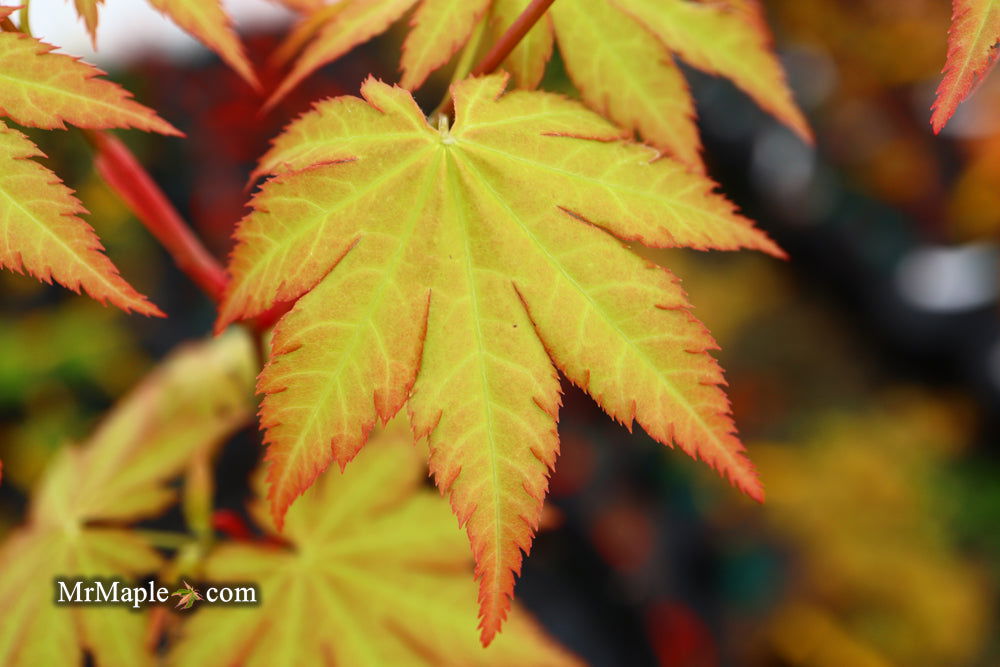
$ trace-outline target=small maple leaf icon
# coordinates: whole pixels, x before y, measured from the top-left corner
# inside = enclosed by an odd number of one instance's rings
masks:
[[[179,589],[170,595],[173,596],[178,596],[180,599],[175,608],[189,609],[194,603],[194,602],[202,600],[202,597],[198,591],[185,581],[183,582],[184,588]]]

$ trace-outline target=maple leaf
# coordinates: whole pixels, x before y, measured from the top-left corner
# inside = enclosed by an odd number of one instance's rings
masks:
[[[953,19],[949,33],[947,58],[943,71],[944,77],[937,91],[936,99],[932,106],[931,124],[935,133],[939,133],[955,112],[960,103],[971,94],[976,86],[988,73],[996,63],[1000,52],[1000,0],[953,0]]]
[[[132,310],[147,315],[163,316],[162,312],[120,277],[116,268],[107,257],[92,228],[78,216],[85,211],[70,189],[63,185],[55,174],[31,158],[44,156],[26,136],[0,122],[0,227],[3,231],[3,240],[0,244],[0,266],[19,272],[26,271],[46,282],[55,281],[77,292],[81,289],[100,302],[110,302],[126,311]]]
[[[0,548],[0,606],[4,611],[4,622],[0,626],[0,664],[81,664],[85,650],[100,664],[154,664],[147,650],[145,616],[130,609],[99,606],[54,607],[51,592],[56,577],[121,578],[157,570],[163,563],[157,551],[123,524],[159,513],[175,500],[175,492],[166,483],[184,469],[193,455],[211,449],[245,423],[252,413],[253,346],[247,335],[236,331],[221,338],[188,346],[175,353],[123,400],[82,447],[66,446],[50,462],[32,498],[28,524],[13,531]]]
[[[408,399],[416,434],[429,437],[432,471],[468,532],[477,561],[484,641],[488,641],[502,623],[524,551],[530,546],[557,451],[558,368],[622,423],[639,422],[653,438],[705,459],[751,496],[761,498],[762,490],[734,432],[710,335],[689,312],[684,294],[671,274],[636,257],[621,241],[665,247],[780,250],[713,189],[713,183],[646,147],[620,141],[621,131],[577,103],[549,93],[518,91],[503,95],[506,77],[495,75],[455,85],[455,127],[431,127],[407,91],[370,79],[361,88],[365,101],[350,96],[326,100],[289,127],[263,159],[257,173],[277,173],[252,200],[253,212],[241,222],[218,326],[262,312],[278,301],[300,299],[275,328],[269,361],[259,380],[262,426],[267,429],[270,495],[277,524],[290,504],[333,460],[343,466],[361,449],[374,422],[391,418]]]
[[[170,597],[177,596],[180,598],[174,608],[181,609],[190,609],[196,601],[200,601],[203,599],[198,591],[185,581],[183,583],[184,587],[172,593]]]
[[[132,128],[178,136],[182,134],[150,109],[132,100],[130,94],[116,84],[98,77],[104,74],[101,70],[67,55],[51,52],[56,47],[20,33],[0,32],[0,115],[7,116],[19,124],[47,129],[65,129],[65,123],[91,129]]]
[[[260,83],[233,28],[229,17],[218,0],[149,0],[150,4],[219,55],[233,70],[255,89],[260,89]]]
[[[180,640],[168,658],[171,664],[183,665],[227,662],[251,665],[300,664],[375,665],[572,665],[578,662],[547,638],[524,612],[515,607],[505,634],[486,650],[479,645],[470,615],[474,585],[468,576],[471,567],[462,536],[449,515],[447,503],[421,484],[426,473],[420,451],[412,446],[405,420],[399,417],[384,430],[375,431],[367,448],[343,475],[328,474],[318,481],[289,512],[282,537],[291,548],[281,548],[266,544],[228,543],[213,549],[205,563],[205,575],[215,582],[257,583],[260,606],[205,607],[183,624]],[[263,475],[255,476],[257,495],[250,512],[265,529],[274,532],[264,500]]]

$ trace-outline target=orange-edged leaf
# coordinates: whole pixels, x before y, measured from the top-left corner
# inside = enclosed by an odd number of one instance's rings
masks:
[[[553,46],[553,29],[552,20],[547,13],[541,17],[503,62],[499,68],[510,72],[517,88],[532,89],[537,87],[543,78],[546,66],[552,54]],[[491,44],[496,42],[523,12],[529,4],[531,0],[493,0],[490,13]]]
[[[218,324],[258,314],[276,302],[302,297],[278,325],[269,362],[258,381],[265,397],[260,417],[267,432],[271,507],[278,525],[292,500],[333,460],[343,465],[356,454],[376,420],[388,420],[408,398],[415,434],[428,438],[432,472],[468,533],[477,562],[483,641],[488,643],[504,620],[523,552],[530,547],[557,452],[558,366],[621,422],[639,421],[653,437],[705,459],[753,497],[761,497],[761,488],[733,433],[719,369],[709,353],[713,340],[690,314],[680,286],[664,272],[639,260],[621,241],[638,241],[652,246],[780,250],[714,190],[712,182],[649,148],[619,141],[622,132],[579,104],[556,95],[523,91],[502,95],[506,78],[496,75],[455,85],[455,127],[430,127],[408,92],[370,79],[361,89],[366,101],[346,97],[324,102],[292,125],[263,160],[261,170],[279,174],[265,183],[239,227],[231,267],[232,280]]]
[[[121,278],[116,268],[107,257],[93,229],[79,216],[86,211],[70,190],[48,169],[32,159],[44,155],[25,135],[0,123],[0,253],[0,266],[19,272],[27,272],[46,282],[55,281],[77,292],[82,290],[102,303],[109,302],[125,310],[153,316],[163,316],[162,312]]]
[[[251,64],[247,58],[239,38],[233,28],[230,18],[218,0],[149,0],[152,6],[167,16],[180,27],[194,36],[209,48],[214,51],[248,83],[255,89],[260,89],[260,84]]]
[[[444,65],[467,40],[475,24],[482,18],[489,6],[491,0],[466,0],[458,4],[450,0],[423,0],[411,19],[412,28],[403,44],[401,62],[403,73],[400,85],[412,90],[420,87],[430,73]]]
[[[276,508],[286,507],[328,466],[331,457],[344,467],[364,444],[376,419],[388,420],[403,406],[414,383],[420,359],[431,289],[420,278],[427,271],[424,258],[434,250],[420,223],[432,188],[417,166],[384,184],[413,207],[396,225],[388,225],[377,235],[360,235],[339,263],[339,270],[310,291],[277,326],[272,344],[273,361],[262,376],[257,390],[264,395],[261,423],[267,430],[270,496]],[[345,209],[344,215],[374,215],[385,220],[397,203],[385,207]],[[330,197],[316,203],[330,210],[349,194],[330,187]]]
[[[99,6],[103,4],[106,0],[73,0],[77,13],[84,22],[87,31],[91,38],[92,45],[96,48],[97,31],[99,16]]]
[[[246,334],[234,331],[222,337],[189,346],[173,355],[112,412],[95,435],[81,447],[66,446],[52,459],[32,497],[29,521],[0,544],[0,605],[5,615],[0,628],[0,665],[81,665],[87,657],[99,665],[150,665],[157,664],[147,645],[148,616],[142,611],[98,605],[66,607],[53,605],[55,578],[127,579],[158,570],[163,558],[141,536],[123,524],[161,512],[175,497],[167,482],[182,472],[192,455],[209,450],[252,417],[253,346]]]
[[[695,169],[701,170],[701,143],[694,120],[694,104],[683,75],[661,43],[632,19],[605,0],[578,0],[574,2],[554,4],[551,10],[559,46],[567,71],[587,104],[629,130],[636,131],[647,141]]]
[[[947,59],[943,71],[944,77],[937,91],[936,99],[933,105],[931,123],[935,133],[940,132],[956,110],[960,103],[970,95],[976,86],[996,63],[1000,54],[1000,0],[953,0],[953,19],[949,34]]]
[[[472,618],[474,586],[468,575],[471,569],[462,534],[455,526],[444,500],[422,486],[425,471],[420,451],[413,447],[404,419],[398,419],[384,431],[377,429],[366,449],[343,475],[330,471],[289,511],[283,536],[292,548],[247,544],[223,544],[210,553],[205,564],[207,578],[213,582],[257,583],[260,605],[203,608],[182,626],[180,641],[167,660],[176,665],[238,663],[250,667],[270,665],[437,665],[463,667],[478,665],[554,667],[579,663],[545,636],[523,609],[514,609],[504,635],[486,650],[479,645]],[[266,507],[259,496],[250,509],[261,525],[271,529]]]
[[[132,100],[130,94],[116,84],[100,78],[102,71],[72,57],[52,52],[54,47],[31,37],[18,33],[0,32],[0,115],[8,116],[19,124],[49,129],[64,129],[66,123],[90,129],[133,128],[169,135],[180,135],[179,131],[162,119],[152,110]]]
[[[812,142],[812,134],[807,122],[792,97],[779,62],[771,50],[771,40],[757,0],[718,0],[711,2],[692,2],[688,0],[607,0],[636,19],[663,42],[669,50],[676,53],[689,64],[708,73],[726,77],[751,97],[764,109],[783,122],[805,140]]]
[[[343,9],[334,13],[329,22],[320,29],[313,40],[306,46],[289,73],[264,105],[268,109],[278,102],[307,76],[320,67],[334,60],[358,45],[383,32],[417,2],[417,0],[381,0],[374,2],[367,0],[342,0]]]
[[[20,9],[17,7],[0,7],[0,20],[5,19],[12,15],[14,12]]]
[[[557,416],[560,402],[558,377],[522,306],[510,276],[509,257],[495,256],[494,250],[511,241],[489,227],[494,223],[507,224],[503,218],[480,218],[476,213],[494,213],[488,207],[492,202],[469,197],[462,186],[463,174],[451,163],[443,174],[450,196],[442,213],[451,224],[443,225],[438,237],[442,246],[450,248],[454,254],[441,261],[432,288],[432,301],[421,368],[409,407],[416,434],[429,438],[431,470],[441,490],[450,494],[453,509],[469,536],[476,562],[483,644],[488,644],[506,619],[518,573],[538,526],[550,472],[558,454]]]

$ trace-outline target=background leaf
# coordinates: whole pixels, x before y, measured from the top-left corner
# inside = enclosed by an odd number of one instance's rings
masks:
[[[3,240],[0,244],[0,266],[19,272],[27,272],[46,282],[55,281],[77,292],[83,290],[102,303],[110,302],[126,311],[132,310],[145,315],[163,316],[162,312],[121,278],[117,269],[103,253],[103,248],[92,228],[78,216],[86,212],[82,205],[56,175],[33,159],[44,155],[28,138],[0,121],[0,228],[3,232]]]
[[[28,524],[14,531],[0,547],[0,603],[8,615],[0,630],[0,661],[6,664],[78,664],[87,651],[101,664],[152,664],[154,658],[145,645],[145,616],[128,609],[96,606],[62,607],[53,605],[55,577],[122,578],[156,571],[162,564],[161,556],[137,534],[120,524],[162,512],[176,497],[165,483],[180,473],[194,452],[215,447],[252,415],[253,352],[249,339],[238,332],[179,350],[122,402],[82,447],[67,446],[51,461],[34,495]]]
[[[233,29],[229,17],[218,0],[149,0],[152,6],[166,15],[178,25],[214,51],[228,64],[253,88],[260,89],[260,83],[245,53],[239,38]]]
[[[754,99],[762,108],[774,115],[804,139],[811,142],[812,135],[807,122],[792,97],[779,62],[771,50],[770,38],[760,6],[756,0],[722,0],[718,2],[690,2],[686,0],[608,0],[644,25],[671,51],[676,53],[687,63],[708,73],[726,77]]]
[[[519,608],[514,611],[504,635],[486,650],[478,644],[472,618],[474,587],[468,576],[471,564],[445,502],[420,484],[425,470],[419,450],[413,447],[405,420],[400,418],[374,433],[368,446],[344,475],[331,471],[318,481],[289,512],[282,536],[290,547],[233,543],[220,545],[208,558],[205,573],[212,582],[259,583],[260,606],[203,607],[182,627],[182,637],[170,656],[171,664],[212,664],[237,661],[251,666],[296,663],[349,665],[425,664],[444,665],[575,665],[577,661],[545,637]],[[274,534],[264,496],[263,474],[257,477],[253,515]]]

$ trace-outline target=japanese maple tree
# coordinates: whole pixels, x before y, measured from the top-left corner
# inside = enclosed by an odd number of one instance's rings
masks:
[[[233,223],[234,250],[225,268],[209,253],[112,128],[179,136],[179,131],[92,66],[60,53],[27,31],[28,8],[0,7],[0,264],[145,316],[165,315],[121,276],[85,219],[84,204],[39,159],[41,150],[14,126],[85,130],[100,174],[218,307],[215,338],[176,354],[121,405],[91,440],[50,464],[27,525],[12,537],[0,559],[0,602],[24,610],[24,581],[51,578],[61,566],[92,575],[204,571],[209,577],[260,580],[268,601],[251,611],[211,610],[194,617],[170,649],[171,660],[273,662],[322,655],[342,665],[410,661],[572,664],[517,608],[507,624],[517,576],[537,530],[559,447],[560,376],[584,390],[612,419],[705,462],[749,497],[763,502],[764,490],[736,434],[713,337],[694,315],[676,276],[638,255],[636,247],[753,250],[783,258],[783,251],[729,202],[706,173],[692,97],[680,63],[728,80],[806,142],[811,132],[785,81],[761,8],[755,0],[346,0],[284,0],[302,16],[270,59],[288,70],[276,87],[263,84],[218,0],[148,0],[218,55],[259,95],[262,113],[272,110],[316,70],[408,18],[396,82],[369,77],[355,95],[324,99],[290,122],[257,164],[246,217]],[[254,374],[266,456],[254,485],[253,516],[267,538],[218,540],[208,522],[211,483],[196,465],[251,415]],[[996,60],[1000,1],[955,0],[955,25],[932,123],[937,131]],[[137,618],[76,610],[42,658],[64,658],[85,649],[106,661],[150,661]],[[163,483],[183,472],[192,531],[202,535],[195,551],[165,563],[154,539],[128,524],[164,510],[176,500]],[[451,652],[441,649],[474,618],[467,548],[439,499],[419,488],[424,462],[468,537],[477,582],[481,647],[463,635]],[[20,657],[19,641],[38,629],[12,623],[0,631],[0,662]],[[576,95],[545,91],[547,64],[557,51]],[[434,108],[421,107],[413,95],[431,78],[451,77],[446,97]],[[76,9],[98,45],[101,0],[75,0]],[[67,559],[54,565],[17,563],[19,553],[58,549]],[[178,607],[198,606],[196,589],[177,576]],[[334,646],[308,620],[315,613],[342,631]],[[98,624],[115,626],[120,642],[100,646]],[[342,582],[340,586],[306,588],[305,579]],[[258,365],[251,340],[248,330],[267,353]],[[396,598],[388,581],[408,592]]]

